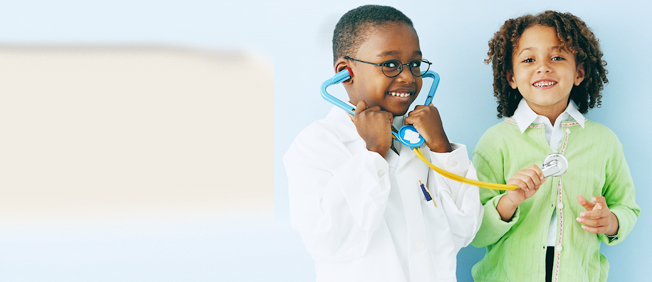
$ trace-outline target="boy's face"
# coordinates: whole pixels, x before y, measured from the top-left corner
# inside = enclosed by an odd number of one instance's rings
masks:
[[[409,107],[416,98],[422,86],[422,78],[413,76],[407,64],[403,66],[403,70],[398,76],[391,78],[387,77],[379,66],[349,60],[343,59],[354,73],[350,83],[345,84],[351,103],[355,105],[362,99],[371,107],[378,106],[383,110],[391,112],[395,115],[402,115],[406,113]],[[374,26],[366,35],[366,39],[358,49],[357,53],[349,56],[355,59],[379,64],[391,60],[398,60],[404,64],[420,59],[422,55],[419,45],[418,37],[415,30],[405,23],[394,23],[390,22],[379,26]]]
[[[518,89],[528,104],[537,114],[546,116],[550,115],[555,117],[562,113],[567,107],[569,96],[573,86],[581,83],[584,77],[583,65],[577,66],[574,54],[565,49],[560,49],[560,42],[553,27],[534,25],[526,29],[519,40],[514,52],[512,64],[513,68],[513,74],[508,74],[507,78],[512,89]]]

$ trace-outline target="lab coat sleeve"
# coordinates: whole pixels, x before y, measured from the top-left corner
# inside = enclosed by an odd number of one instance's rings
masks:
[[[607,245],[614,245],[623,241],[632,230],[640,213],[640,208],[635,202],[635,190],[631,174],[623,153],[623,149],[622,145],[613,134],[613,138],[614,148],[605,169],[606,175],[606,180],[602,193],[610,210],[618,218],[619,228],[617,233],[618,237],[612,241],[604,234],[598,234],[598,238]]]
[[[461,248],[467,246],[472,240],[480,227],[483,213],[483,208],[479,199],[479,191],[478,187],[445,178],[431,169],[428,178],[431,191],[437,191],[442,207],[444,209],[457,248]],[[476,172],[469,158],[465,145],[452,143],[453,151],[449,153],[440,153],[430,152],[431,161],[434,165],[458,175],[472,179],[476,179]],[[432,179],[436,184],[436,188],[433,187]]]
[[[500,240],[518,221],[520,216],[520,208],[517,208],[511,220],[508,222],[503,221],[497,210],[497,205],[505,192],[501,191],[482,188],[479,193],[480,195],[480,201],[483,205],[484,211],[481,227],[473,241],[472,245],[479,248],[494,244]],[[473,155],[473,163],[477,171],[477,176],[480,181],[495,183],[507,183],[503,176],[503,164],[499,161],[503,158],[497,155],[497,151],[492,143],[486,143],[487,139],[483,136],[477,145]]]
[[[307,249],[317,262],[340,262],[355,259],[364,255],[373,234],[382,223],[390,189],[390,180],[388,174],[388,164],[379,154],[366,150],[361,139],[345,143],[325,127],[313,127],[308,128],[297,137],[284,157],[284,162],[288,177],[290,202],[290,215],[292,227],[300,232]]]

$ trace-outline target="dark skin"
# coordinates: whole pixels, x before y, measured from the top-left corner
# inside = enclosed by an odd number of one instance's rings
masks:
[[[369,107],[365,101],[360,101],[356,106],[355,115],[350,117],[357,128],[358,133],[366,143],[369,151],[376,152],[385,157],[391,146],[392,138],[391,127],[394,115],[390,112],[382,110],[379,106]],[[452,151],[450,143],[445,133],[437,108],[431,104],[427,106],[422,105],[418,106],[405,118],[404,123],[413,125],[422,136],[430,150],[434,152],[443,153]]]
[[[335,62],[335,71],[338,72],[349,66],[353,74],[349,80],[343,82],[352,104],[356,105],[355,115],[351,118],[359,134],[366,144],[366,148],[385,157],[391,146],[392,138],[391,128],[393,117],[405,114],[421,88],[422,78],[414,76],[406,66],[398,76],[391,78],[384,75],[380,67],[348,60],[342,57]],[[362,60],[379,63],[389,60],[399,60],[404,63],[422,58],[416,33],[413,28],[403,23],[386,23],[379,27],[372,28],[368,31],[366,39],[352,57]],[[441,153],[453,151],[445,133],[439,113],[436,107],[431,104],[418,106],[405,117],[404,123],[413,125],[422,136],[431,151]]]

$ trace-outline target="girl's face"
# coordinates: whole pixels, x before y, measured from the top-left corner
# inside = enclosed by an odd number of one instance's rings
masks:
[[[561,44],[553,27],[534,25],[524,31],[514,51],[512,64],[513,73],[508,73],[507,78],[512,89],[518,89],[532,110],[538,114],[549,117],[553,120],[566,109],[571,89],[575,85],[579,85],[584,78],[584,70],[582,65],[577,66],[574,55],[567,50],[560,48]]]
[[[398,76],[391,78],[382,73],[382,67],[354,61],[350,61],[350,66],[354,75],[348,92],[351,103],[355,105],[361,100],[365,101],[369,107],[376,106],[395,115],[402,115],[406,113],[409,107],[416,98],[422,86],[422,78],[414,76],[407,65],[403,66],[403,70]],[[405,23],[387,23],[372,29],[367,34],[366,39],[361,45],[353,58],[360,60],[379,64],[391,60],[397,60],[405,64],[421,58],[422,54],[419,45],[419,40],[415,30]]]

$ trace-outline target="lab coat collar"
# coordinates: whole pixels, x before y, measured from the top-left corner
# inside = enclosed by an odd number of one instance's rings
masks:
[[[533,123],[536,121],[539,115],[534,112],[529,106],[525,100],[526,99],[521,99],[517,108],[512,118],[515,120],[520,131],[522,133]],[[571,100],[568,105],[565,111],[559,116],[565,119],[561,121],[568,121],[573,119],[579,123],[582,128],[584,128],[585,118],[579,111],[576,104]]]
[[[332,124],[334,124],[334,126],[341,127],[342,130],[335,130],[333,131],[338,137],[341,141],[346,142],[352,141],[360,138],[355,126],[351,119],[350,115],[345,111],[339,108],[340,107],[333,106],[326,118],[328,120],[332,120]]]

